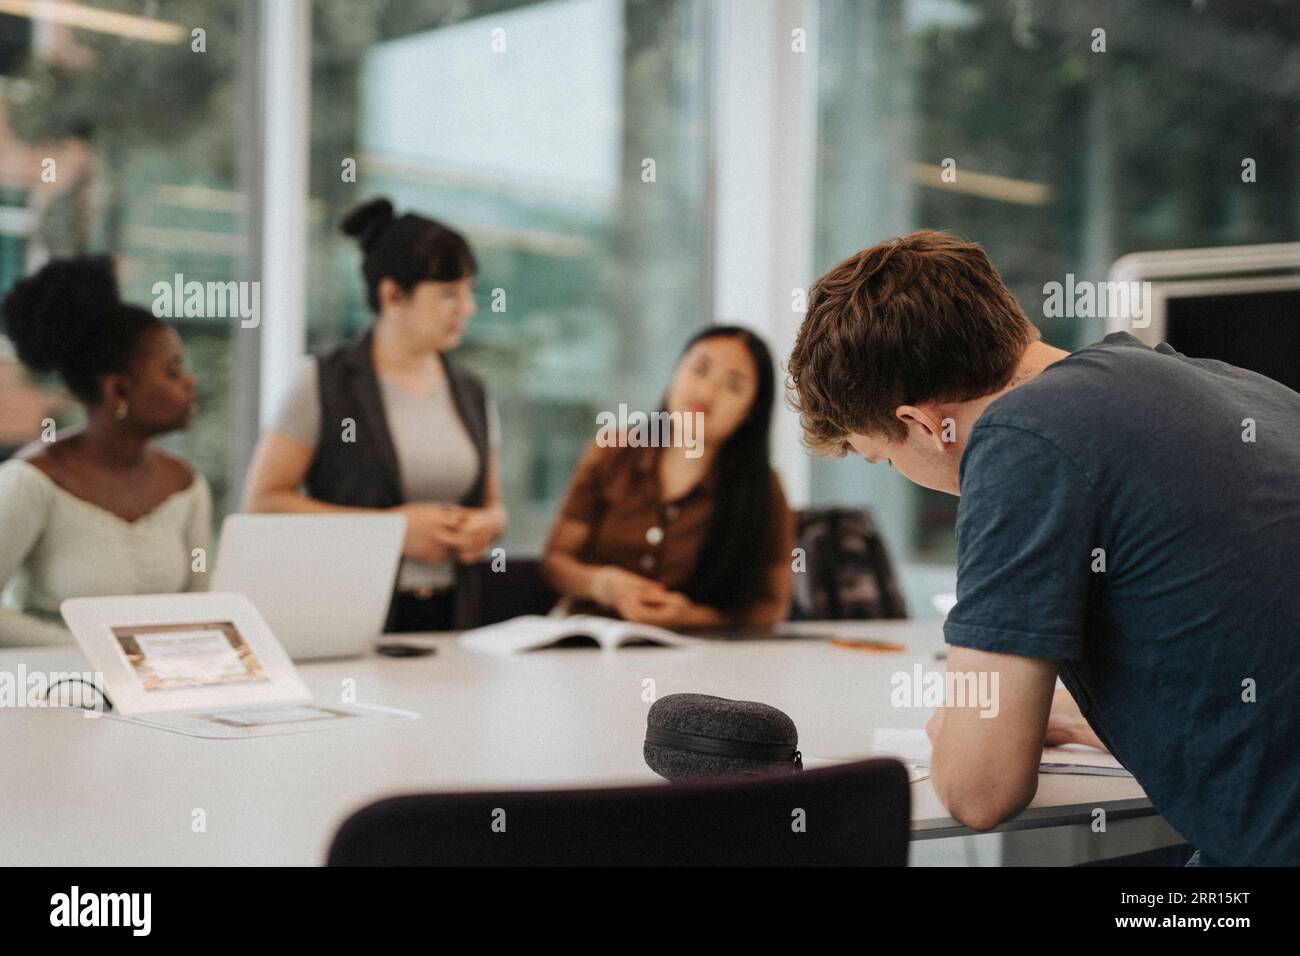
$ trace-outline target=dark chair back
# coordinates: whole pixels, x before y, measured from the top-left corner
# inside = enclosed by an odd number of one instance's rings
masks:
[[[782,776],[735,777],[698,782],[604,789],[415,795],[389,798],[363,808],[345,821],[329,849],[329,866],[436,866],[506,865],[510,866],[843,865],[906,866],[910,825],[910,789],[904,765],[892,759],[876,759]]]
[[[493,571],[490,560],[480,561],[472,568],[479,587],[478,613],[466,626],[475,627],[498,623],[522,615],[546,615],[559,600],[559,594],[550,587],[542,572],[540,559],[511,557],[506,558],[505,570]]]

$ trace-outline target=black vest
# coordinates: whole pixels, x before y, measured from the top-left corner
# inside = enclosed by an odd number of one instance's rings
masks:
[[[317,357],[321,426],[315,453],[304,482],[307,495],[334,505],[382,509],[405,504],[396,452],[389,429],[371,353],[373,330],[367,332]],[[454,406],[478,454],[479,466],[473,485],[459,503],[470,508],[483,506],[489,458],[486,395],[482,382],[474,375],[442,358]],[[479,587],[478,575],[454,560],[457,627],[472,627],[478,615]],[[351,440],[345,442],[345,427]]]

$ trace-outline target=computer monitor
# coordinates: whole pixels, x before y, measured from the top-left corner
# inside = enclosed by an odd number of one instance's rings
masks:
[[[1120,283],[1147,283],[1144,314],[1137,316],[1115,316],[1108,319],[1107,332],[1128,331],[1150,345],[1164,340],[1178,351],[1191,357],[1215,359],[1258,372],[1300,392],[1300,243],[1261,245],[1138,253],[1116,260],[1108,281]]]

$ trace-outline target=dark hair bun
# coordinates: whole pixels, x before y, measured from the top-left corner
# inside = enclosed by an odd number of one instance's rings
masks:
[[[395,220],[394,207],[388,199],[380,197],[368,201],[354,208],[344,216],[340,224],[341,230],[346,234],[356,238],[362,250],[369,251],[385,228]]]
[[[110,256],[85,256],[51,261],[32,276],[19,280],[5,299],[3,306],[5,328],[21,361],[35,372],[64,370],[69,358],[81,351],[117,310],[120,300],[113,262]]]

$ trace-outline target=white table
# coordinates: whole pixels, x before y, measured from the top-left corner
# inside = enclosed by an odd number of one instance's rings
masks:
[[[642,682],[653,679],[655,696],[688,691],[767,702],[794,717],[806,759],[868,757],[877,727],[923,727],[930,712],[889,706],[890,675],[918,660],[937,670],[943,645],[938,621],[798,625],[802,630],[901,641],[905,654],[868,654],[813,640],[718,641],[690,650],[554,651],[505,659],[463,651],[449,634],[415,638],[438,647],[436,656],[411,658],[368,657],[300,665],[302,675],[320,703],[338,701],[345,681],[355,681],[357,701],[417,710],[422,719],[244,741],[198,739],[114,720],[92,719],[72,710],[8,708],[0,712],[0,865],[197,865],[320,864],[337,826],[349,813],[376,799],[397,793],[658,782],[641,755],[647,708]],[[1095,807],[1105,808],[1111,820],[1155,813],[1132,779],[1044,775],[1033,805],[1005,829],[1086,825]],[[917,840],[970,833],[946,815],[927,780],[913,784],[913,832]],[[0,671],[87,669],[78,650],[71,648],[0,651]]]

